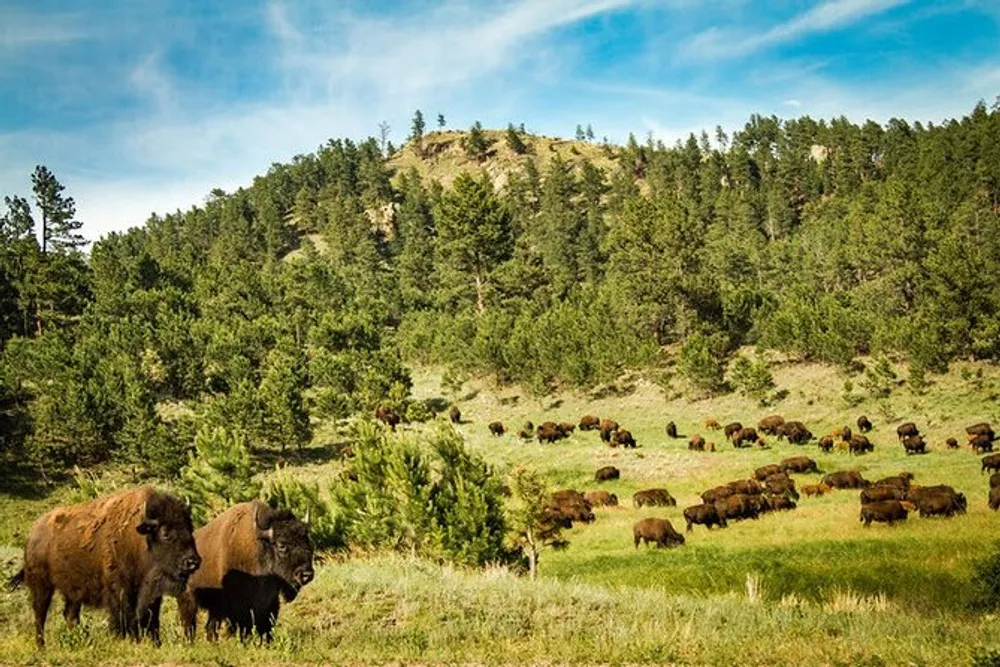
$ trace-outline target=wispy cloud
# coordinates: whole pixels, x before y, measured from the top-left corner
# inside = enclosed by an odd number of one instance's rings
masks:
[[[815,7],[761,33],[748,33],[725,28],[713,27],[696,35],[683,46],[681,52],[682,57],[693,60],[718,60],[743,56],[781,44],[799,40],[811,34],[829,31],[849,25],[867,17],[883,13],[893,8],[906,4],[910,0],[828,0]]]
[[[86,15],[81,12],[42,16],[36,13],[21,11],[15,8],[0,8],[0,57],[22,52],[27,48],[83,40],[94,36],[94,30],[87,27]]]

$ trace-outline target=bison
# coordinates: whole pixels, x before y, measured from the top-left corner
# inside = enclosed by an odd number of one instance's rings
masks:
[[[714,418],[710,417],[705,419],[704,424],[704,428],[707,430],[719,430],[721,427],[720,423]]]
[[[784,468],[780,465],[774,464],[769,464],[756,469],[753,476],[759,481],[764,481],[771,475],[784,472]]]
[[[901,442],[906,438],[912,436],[919,435],[919,431],[914,422],[908,422],[898,426],[896,430],[898,438]]]
[[[573,489],[565,489],[552,493],[544,509],[549,519],[565,527],[571,527],[573,521],[589,523],[595,520],[591,505],[583,495]]]
[[[864,522],[865,527],[869,527],[872,522],[880,522],[892,525],[898,521],[906,520],[909,511],[912,511],[912,504],[897,500],[885,500],[862,505],[859,520]]]
[[[780,462],[780,467],[783,471],[797,473],[809,473],[807,472],[819,473],[816,461],[808,457],[802,456],[797,456],[784,459]]]
[[[717,511],[721,519],[734,519],[738,520],[748,518],[757,519],[760,512],[760,504],[754,500],[752,496],[745,494],[735,494],[716,501],[715,504]]]
[[[910,489],[910,483],[913,478],[913,474],[908,472],[904,472],[896,475],[881,479],[875,482],[873,486],[891,486],[905,490],[903,491]]]
[[[852,430],[847,426],[845,425],[840,428],[835,430],[832,435],[837,438],[844,442],[850,442],[852,437]]]
[[[794,481],[786,475],[773,475],[765,481],[765,489],[769,494],[785,496],[798,499],[799,495],[796,489]]]
[[[926,444],[922,436],[918,435],[909,436],[904,439],[902,444],[907,455],[916,454],[922,454],[926,453]]]
[[[1000,509],[1000,488],[996,487],[991,487],[989,491],[988,502],[989,509],[996,510]]]
[[[452,405],[449,411],[449,418],[452,424],[460,424],[462,420],[461,410],[456,406]]]
[[[981,472],[992,471],[1000,471],[1000,454],[992,454],[985,457],[981,460]]]
[[[772,494],[764,497],[766,501],[770,511],[786,511],[796,509],[797,506],[794,500],[786,495],[780,495]]]
[[[668,437],[673,438],[678,438],[678,433],[676,425],[672,420],[666,425],[666,433]]]
[[[990,423],[986,422],[982,422],[966,427],[965,431],[969,436],[986,435],[991,440],[995,440],[995,435]]]
[[[106,608],[113,634],[135,638],[146,632],[158,645],[161,603],[164,595],[181,596],[191,576],[201,565],[188,506],[174,496],[147,486],[71,506],[54,509],[37,520],[30,529],[24,553],[24,568],[11,579],[11,588],[23,582],[29,589],[34,613],[36,643],[41,648],[45,645],[44,628],[53,594],[59,591],[65,600],[64,616],[68,625],[73,626],[78,622],[82,605]]]
[[[697,505],[688,507],[683,511],[683,515],[687,523],[686,532],[690,532],[694,524],[703,525],[710,530],[713,525],[726,528],[727,524],[725,518],[720,516],[714,504],[704,503]]]
[[[384,406],[378,406],[375,411],[375,415],[376,419],[388,425],[394,431],[401,420],[400,416],[395,412]]]
[[[874,446],[865,435],[856,434],[850,439],[848,447],[851,454],[861,455],[865,453],[874,451]]]
[[[822,496],[832,490],[830,486],[822,483],[818,484],[803,485],[802,489],[802,493],[808,497],[811,496]]]
[[[698,451],[704,451],[706,446],[705,440],[700,434],[696,434],[689,440],[688,447],[689,450]]]
[[[578,426],[579,430],[586,431],[597,430],[600,425],[600,421],[598,417],[591,415],[584,415],[580,420]]]
[[[930,491],[926,490],[918,496],[915,503],[922,517],[941,515],[948,517],[965,513],[967,506],[967,502],[964,494],[944,491],[935,491],[932,487]]]
[[[948,449],[959,449],[959,444],[956,438],[951,437],[946,439],[945,443]]]
[[[990,478],[989,483],[990,488],[996,488],[1000,487],[1000,472],[996,473],[993,473]]]
[[[799,445],[804,444],[812,439],[813,435],[805,426],[801,421],[787,421],[779,428],[777,436],[780,438],[786,438],[790,443]]]
[[[755,428],[745,427],[734,433],[731,437],[734,447],[740,447],[744,446],[744,443],[753,443],[760,439]]]
[[[565,437],[569,437],[571,433],[576,429],[576,425],[568,422],[564,422],[557,424],[556,429]]]
[[[606,481],[620,478],[620,470],[613,466],[605,466],[598,469],[595,473],[595,481]]]
[[[743,427],[742,423],[738,422],[732,422],[728,424],[724,427],[724,434],[727,439],[732,439],[733,434],[739,432]]]
[[[490,423],[488,428],[493,435],[498,437],[503,436],[506,430],[502,422],[498,421],[495,421]]]
[[[832,436],[827,435],[820,439],[818,445],[821,450],[828,453],[833,449],[834,445],[834,440]]]
[[[723,499],[735,494],[735,491],[727,485],[721,485],[703,492],[700,496],[705,503],[715,503]]]
[[[858,428],[861,433],[867,433],[873,429],[873,425],[866,415],[862,415],[857,418],[856,423]]]
[[[612,436],[612,441],[615,445],[619,445],[626,448],[634,448],[638,447],[632,433],[626,430],[620,429]]]
[[[785,422],[784,418],[779,415],[772,415],[761,419],[758,423],[757,428],[763,433],[774,436],[778,435],[778,430]]]
[[[584,494],[585,499],[592,507],[611,506],[619,506],[619,501],[617,495],[601,490],[596,491],[591,491]]]
[[[870,482],[864,479],[860,472],[848,470],[846,471],[839,471],[833,472],[823,477],[822,483],[833,488],[840,489],[846,489],[861,488],[870,486]]]
[[[763,492],[763,488],[756,480],[750,479],[743,480],[738,480],[730,482],[726,485],[729,488],[736,494],[742,494],[755,495]]]
[[[207,610],[206,636],[213,641],[217,639],[220,625],[224,622],[244,640],[252,633],[269,640],[279,614],[281,598],[288,602],[293,601],[304,586],[311,582],[315,574],[313,566],[314,548],[309,535],[308,512],[303,520],[298,519],[288,509],[273,509],[259,500],[235,505],[196,531],[195,538],[204,559],[203,565],[188,581],[187,591],[178,599],[178,609],[187,637],[194,638],[198,608]]]
[[[991,452],[993,449],[992,441],[988,435],[981,434],[979,435],[975,435],[970,439],[969,443],[973,449],[979,453]]]
[[[603,419],[600,423],[599,431],[602,441],[610,443],[612,439],[612,435],[618,431],[619,427],[618,422],[608,419]]]
[[[907,491],[901,487],[887,485],[881,486],[876,485],[871,487],[863,489],[860,493],[860,500],[862,504],[888,500],[905,500],[907,495]]]
[[[634,524],[633,531],[634,543],[636,550],[642,541],[647,544],[655,544],[659,547],[670,547],[683,545],[685,540],[684,536],[676,532],[668,520],[656,518],[646,518]]]
[[[554,422],[546,422],[538,426],[536,433],[537,438],[540,443],[548,442],[550,444],[554,443],[566,436],[563,433]]]
[[[669,493],[666,489],[658,488],[641,490],[633,494],[632,498],[634,507],[653,506],[676,506],[676,501]]]

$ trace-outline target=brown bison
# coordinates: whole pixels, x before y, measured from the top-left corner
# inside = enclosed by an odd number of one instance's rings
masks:
[[[905,500],[907,496],[907,491],[901,487],[885,485],[881,486],[876,485],[863,489],[860,493],[860,502],[864,504],[881,501],[890,500]]]
[[[967,501],[964,494],[954,492],[950,487],[927,487],[913,501],[919,510],[921,517],[941,515],[951,517],[957,514],[964,514],[967,507]]]
[[[727,439],[732,439],[733,434],[739,432],[743,427],[742,423],[737,421],[727,424],[724,428],[724,434]]]
[[[461,410],[456,406],[452,405],[449,411],[449,418],[452,424],[460,424],[462,420]]]
[[[503,436],[506,430],[502,422],[498,421],[495,421],[490,423],[488,428],[493,435],[498,437]]]
[[[959,444],[956,438],[951,437],[946,439],[945,443],[948,449],[959,449]]]
[[[793,444],[801,445],[806,443],[812,439],[813,435],[805,426],[801,421],[786,421],[779,429],[777,435],[779,439],[783,437]]]
[[[976,424],[966,427],[965,431],[969,436],[982,435],[986,435],[991,440],[995,440],[995,435],[990,423],[986,422],[981,422]]]
[[[734,493],[739,494],[756,495],[763,492],[763,487],[756,480],[750,479],[746,479],[742,480],[736,480],[728,483],[726,486],[731,489]]]
[[[642,541],[647,544],[656,544],[658,548],[662,547],[667,548],[683,545],[685,541],[684,536],[676,532],[668,520],[656,518],[646,518],[634,524],[633,531],[634,543],[636,550]]]
[[[874,452],[874,444],[864,435],[856,434],[852,436],[849,442],[849,450],[851,454],[861,455],[870,452]]]
[[[595,473],[595,481],[606,481],[620,478],[620,470],[613,466],[605,466],[598,469]]]
[[[910,489],[910,483],[914,476],[912,473],[904,472],[896,475],[881,479],[875,482],[873,486],[891,486],[905,490]]]
[[[678,433],[676,425],[672,420],[666,425],[666,433],[668,437],[673,438],[678,438]]]
[[[772,475],[765,480],[765,490],[768,494],[786,496],[791,498],[798,499],[799,495],[796,489],[794,481],[783,473],[779,475]]]
[[[1000,454],[992,454],[984,457],[981,461],[981,472],[992,471],[1000,471]]]
[[[976,451],[981,454],[982,453],[993,451],[993,445],[991,440],[988,435],[980,434],[972,437],[969,442],[970,446]]]
[[[196,531],[195,538],[204,559],[203,565],[188,581],[187,591],[178,599],[178,609],[187,637],[194,638],[198,608],[207,610],[206,636],[213,641],[218,638],[219,627],[224,622],[244,640],[252,633],[269,640],[279,614],[281,597],[287,602],[293,601],[301,589],[314,579],[313,557],[315,552],[309,535],[308,514],[302,522],[286,509],[274,509],[256,500],[235,505]]]
[[[612,442],[616,445],[628,448],[636,448],[637,446],[636,442],[631,432],[623,429],[620,429],[615,432],[612,438]]]
[[[604,419],[600,421],[599,433],[602,441],[611,443],[613,434],[617,432],[619,428],[618,422],[608,419]]]
[[[837,471],[824,476],[822,483],[833,488],[840,489],[846,489],[861,488],[870,486],[870,483],[862,477],[861,473],[857,471],[845,470],[847,471]]]
[[[727,524],[725,518],[720,516],[714,504],[705,503],[688,507],[683,511],[683,515],[687,523],[686,532],[690,532],[694,524],[703,525],[710,530],[713,525],[726,528]]]
[[[585,499],[592,507],[611,506],[619,506],[619,501],[617,495],[601,490],[596,491],[591,491],[584,494]]]
[[[771,475],[784,472],[784,468],[780,465],[774,464],[769,464],[756,469],[754,472],[754,477],[759,481],[764,481]]]
[[[518,433],[518,437],[523,440],[531,440],[534,436],[533,429],[527,429],[522,428]]]
[[[576,425],[568,422],[564,422],[557,424],[556,429],[565,437],[569,437],[576,428]]]
[[[721,485],[708,490],[699,495],[705,503],[715,503],[725,498],[735,494],[735,491],[727,485]]]
[[[653,506],[676,506],[676,501],[669,493],[666,489],[658,488],[641,490],[633,494],[632,498],[634,507]]]
[[[784,418],[779,415],[772,415],[761,419],[758,423],[757,428],[763,433],[774,436],[778,435],[778,430],[785,422]]]
[[[544,509],[549,519],[565,527],[571,527],[573,521],[589,523],[595,520],[591,505],[582,494],[572,489],[565,489],[552,493]]]
[[[764,497],[769,511],[786,511],[796,509],[797,506],[793,498],[786,495],[771,494]]]
[[[736,432],[731,436],[732,442],[735,447],[750,446],[745,444],[746,443],[754,444],[759,438],[756,429],[748,427],[745,427]]]
[[[802,488],[802,493],[808,497],[813,496],[822,496],[832,490],[832,488],[825,484],[822,483],[818,484],[804,485]]]
[[[564,435],[553,422],[547,422],[538,426],[536,434],[539,443],[547,443],[552,444],[564,438]]]
[[[111,631],[117,635],[135,638],[146,632],[158,645],[161,603],[164,595],[182,595],[189,578],[203,562],[197,551],[189,507],[175,497],[148,486],[71,506],[54,509],[37,520],[30,529],[24,553],[24,568],[9,581],[12,588],[23,582],[29,589],[34,613],[36,643],[41,648],[45,645],[44,629],[53,594],[59,591],[65,600],[64,618],[69,626],[78,623],[82,606],[103,607],[107,611]]]
[[[989,484],[990,488],[996,488],[1000,487],[1000,473],[993,473],[990,477]]]
[[[989,509],[996,510],[1000,509],[1000,488],[996,487],[991,487],[989,491],[988,502]]]
[[[926,444],[922,436],[918,435],[913,436],[909,436],[904,439],[902,444],[907,455],[918,454],[922,454],[926,453]]]
[[[600,421],[598,417],[590,415],[584,415],[580,420],[578,426],[579,430],[586,431],[597,430],[600,425]]]
[[[834,445],[834,437],[827,435],[820,439],[818,445],[821,450],[828,453],[833,449]]]
[[[906,422],[896,428],[898,439],[902,442],[906,437],[919,435],[919,431],[914,422]]]
[[[719,500],[715,502],[716,509],[721,519],[731,519],[738,520],[750,518],[755,519],[759,516],[761,507],[759,502],[749,495],[745,494],[735,494]]]
[[[836,429],[835,429],[832,435],[837,438],[844,442],[850,442],[852,437],[852,432],[850,428],[846,425]]]
[[[704,451],[706,447],[706,443],[704,438],[700,434],[696,434],[689,440],[688,447],[689,450],[698,451]]]
[[[385,406],[378,406],[375,411],[375,415],[376,419],[388,425],[394,432],[401,419],[399,415]]]
[[[860,415],[857,419],[856,423],[858,428],[861,433],[867,433],[873,429],[873,425],[871,421],[864,415]]]
[[[780,467],[783,471],[795,473],[809,473],[807,472],[819,473],[816,461],[808,457],[802,456],[797,456],[784,459],[780,462]]]
[[[862,505],[859,520],[864,522],[865,527],[869,527],[873,521],[878,522],[887,523],[891,525],[899,521],[907,520],[908,511],[912,511],[912,505],[898,500],[885,500]]]
[[[707,430],[719,430],[721,427],[720,423],[714,418],[710,417],[705,419],[704,424],[704,428]]]

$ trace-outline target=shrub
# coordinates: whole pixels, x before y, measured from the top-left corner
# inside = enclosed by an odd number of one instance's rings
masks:
[[[263,499],[273,507],[291,510],[300,520],[308,520],[311,538],[316,548],[322,550],[342,550],[347,546],[345,521],[343,517],[337,514],[328,497],[321,490],[317,483],[306,483],[287,474],[282,474],[268,481],[263,491]]]
[[[742,395],[763,402],[769,391],[775,387],[774,381],[766,360],[759,358],[751,360],[743,356],[738,356],[729,366],[729,384],[735,388]]]
[[[259,497],[262,485],[254,480],[249,451],[245,438],[240,435],[231,433],[222,427],[203,427],[195,437],[194,450],[189,456],[189,462],[182,470],[178,485],[183,493],[190,499],[192,507],[192,517],[197,524],[203,524],[232,505]]]
[[[681,349],[678,367],[680,374],[697,389],[715,393],[724,387],[724,366],[726,347],[725,335],[719,334],[710,334],[694,333],[688,337]]]
[[[971,579],[972,595],[972,607],[978,610],[993,611],[1000,609],[1000,542],[997,542],[992,553],[974,563]]]

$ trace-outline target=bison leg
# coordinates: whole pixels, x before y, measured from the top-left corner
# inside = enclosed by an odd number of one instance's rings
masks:
[[[691,532],[692,530],[693,522],[689,519],[688,518],[687,523],[686,532]]]
[[[205,630],[207,639],[212,642],[217,642],[219,637],[219,628],[223,621],[221,617],[214,615],[210,610],[208,621],[207,619]]]
[[[63,614],[67,627],[72,628],[78,624],[80,617],[82,603],[78,602],[73,602],[66,598]]]
[[[162,601],[162,597],[158,597],[152,602],[139,617],[139,625],[140,633],[148,635],[156,646],[160,646],[160,612]]]
[[[46,582],[31,582],[31,589],[32,604],[35,620],[36,645],[40,648],[44,647],[45,643],[45,637],[44,630],[54,590],[52,586]]]
[[[198,608],[192,592],[189,589],[177,597],[178,611],[185,637],[190,641],[194,641],[196,635],[196,631]]]

